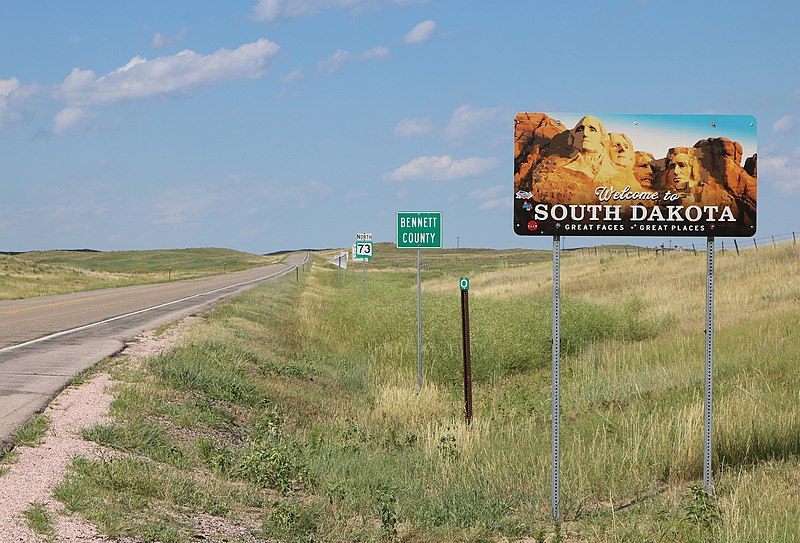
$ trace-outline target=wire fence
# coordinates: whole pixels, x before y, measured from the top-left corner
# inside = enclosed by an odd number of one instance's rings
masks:
[[[564,251],[593,256],[612,255],[641,256],[651,254],[657,255],[688,252],[695,253],[704,253],[706,248],[705,238],[698,238],[698,241],[688,242],[681,240],[682,244],[673,244],[673,240],[669,239],[665,242],[653,247],[630,245],[611,245],[566,249]],[[746,250],[756,250],[768,248],[775,248],[783,244],[790,244],[797,245],[800,233],[796,232],[772,235],[758,238],[715,238],[714,246],[716,251],[720,253],[732,253],[737,255]]]

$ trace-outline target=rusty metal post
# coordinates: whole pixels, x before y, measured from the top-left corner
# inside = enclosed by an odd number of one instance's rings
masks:
[[[469,280],[466,278],[461,278],[460,282],[461,292],[462,328],[462,341],[464,361],[464,385],[465,409],[466,423],[471,425],[472,417],[472,387],[471,364],[470,330],[469,321],[469,305],[468,296]]]
[[[735,248],[738,257],[739,255],[740,257],[740,253],[736,239],[733,240]]]

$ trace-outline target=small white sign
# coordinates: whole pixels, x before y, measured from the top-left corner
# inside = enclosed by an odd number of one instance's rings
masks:
[[[356,241],[373,241],[373,238],[372,233],[357,233],[356,236]]]
[[[373,254],[373,241],[357,241],[355,245],[355,250],[354,254],[355,258],[366,259],[372,258]]]

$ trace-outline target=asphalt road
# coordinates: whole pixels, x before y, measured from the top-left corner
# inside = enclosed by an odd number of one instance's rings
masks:
[[[125,341],[140,333],[208,309],[214,305],[260,283],[293,272],[307,257],[295,254],[288,257],[284,263],[199,279],[164,284],[136,286],[10,301],[0,301],[0,446],[5,444],[16,429],[47,405],[51,398],[66,386],[72,377],[100,360],[121,350]]]

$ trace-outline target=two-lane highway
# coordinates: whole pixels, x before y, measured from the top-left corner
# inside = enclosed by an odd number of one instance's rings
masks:
[[[122,348],[124,341],[142,332],[207,309],[225,299],[265,281],[287,274],[306,261],[307,255],[295,254],[289,256],[283,263],[210,277],[179,282],[118,288],[0,302],[0,445],[6,442],[15,429],[47,404],[51,398],[67,384],[72,376]]]

